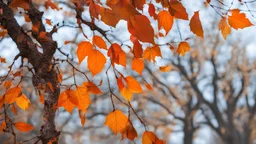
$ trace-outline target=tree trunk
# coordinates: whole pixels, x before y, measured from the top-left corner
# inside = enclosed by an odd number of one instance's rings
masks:
[[[38,33],[32,32],[32,36],[40,43],[43,49],[43,53],[41,53],[37,50],[37,46],[17,22],[14,16],[12,9],[5,4],[3,0],[0,0],[0,9],[3,11],[0,15],[0,22],[3,27],[7,30],[9,35],[13,40],[16,44],[20,52],[18,56],[21,56],[23,60],[23,58],[27,58],[29,63],[31,63],[35,72],[33,76],[33,85],[37,88],[45,91],[44,97],[45,99],[43,117],[43,123],[41,127],[39,137],[43,144],[46,144],[50,142],[54,143],[58,143],[58,138],[60,134],[56,129],[54,120],[55,118],[55,114],[57,107],[58,97],[60,93],[59,83],[57,77],[57,73],[54,67],[51,62],[57,46],[56,42],[52,40],[52,36],[51,33],[47,33],[46,37],[44,39],[40,39],[39,34],[41,31],[46,33],[44,27],[42,23],[42,13],[35,8],[30,1],[30,7],[28,13],[33,24],[40,23],[39,31]]]

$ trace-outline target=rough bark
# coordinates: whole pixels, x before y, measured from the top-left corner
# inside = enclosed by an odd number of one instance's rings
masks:
[[[33,84],[36,88],[45,90],[45,99],[43,117],[44,122],[41,127],[39,137],[43,144],[50,142],[57,143],[60,132],[57,131],[54,122],[57,102],[60,91],[59,84],[57,78],[57,73],[54,67],[51,62],[57,46],[56,42],[52,40],[51,33],[46,33],[46,37],[42,39],[38,36],[40,32],[46,32],[42,23],[42,13],[37,10],[30,2],[30,7],[28,11],[28,14],[33,24],[37,23],[41,24],[37,32],[32,32],[33,38],[39,42],[43,49],[43,53],[38,52],[36,44],[33,41],[31,37],[27,34],[17,22],[14,16],[12,9],[8,7],[8,5],[2,0],[0,0],[0,7],[3,12],[0,16],[0,22],[3,27],[7,30],[9,35],[16,44],[19,50],[19,54],[24,60],[24,58],[28,59],[28,62],[32,64],[35,73],[33,76]],[[52,85],[53,89],[49,88],[49,83]]]

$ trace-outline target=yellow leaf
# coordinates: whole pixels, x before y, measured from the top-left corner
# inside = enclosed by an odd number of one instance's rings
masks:
[[[231,11],[232,15],[228,17],[228,22],[231,27],[237,30],[238,29],[240,28],[241,29],[248,27],[253,25],[248,19],[244,13],[240,13],[240,10],[238,9],[234,9]]]
[[[93,50],[93,46],[90,42],[84,41],[80,43],[79,42],[78,47],[76,53],[78,57],[78,60],[79,64],[84,60],[86,56],[88,56],[91,51]]]
[[[158,13],[158,29],[161,29],[163,27],[166,32],[166,34],[170,31],[173,25],[173,21],[174,17],[170,15],[171,14],[167,11],[164,10]]]
[[[204,37],[204,33],[201,23],[199,15],[199,11],[195,12],[190,21],[190,25],[189,23],[191,31],[198,36],[202,37],[202,38]]]
[[[16,103],[21,109],[25,111],[29,106],[30,102],[30,101],[23,93],[21,96],[16,99]]]
[[[226,18],[224,16],[220,21],[219,26],[219,30],[221,30],[223,38],[226,40],[227,34],[228,36],[231,32],[231,29],[227,22]]]
[[[186,52],[190,51],[190,47],[188,43],[186,42],[181,42],[178,46],[177,53],[182,55],[183,56],[184,56]]]
[[[142,92],[142,89],[139,83],[131,76],[127,76],[125,79],[126,83],[127,83],[128,89],[129,89],[133,92],[135,93],[139,93]]]
[[[129,88],[123,87],[123,88],[120,93],[121,93],[121,94],[127,101],[131,101],[130,100],[132,97],[132,92]]]
[[[126,127],[128,120],[127,116],[126,116],[121,112],[123,111],[117,110],[116,110],[112,112],[107,115],[105,125],[107,125],[112,131],[115,135]]]
[[[90,71],[91,71],[93,76],[97,74],[103,70],[101,69],[103,69],[106,62],[106,58],[105,57],[101,52],[97,50],[94,50],[89,54],[88,59],[88,67]]]
[[[142,75],[142,72],[144,68],[144,64],[143,60],[142,60],[138,58],[134,58],[132,61],[132,69],[134,70],[141,75]]]
[[[19,130],[23,132],[28,132],[34,129],[34,126],[32,126],[26,123],[22,122],[17,122],[13,124],[15,125],[14,126]]]
[[[20,87],[15,87],[10,89],[9,89],[6,94],[5,97],[5,102],[9,104],[11,104],[15,102],[17,97],[20,95],[21,95],[22,92]]]

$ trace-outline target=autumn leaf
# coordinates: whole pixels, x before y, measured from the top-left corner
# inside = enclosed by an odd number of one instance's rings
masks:
[[[171,66],[169,65],[165,65],[167,66],[160,66],[159,69],[161,72],[167,72],[171,71]]]
[[[132,17],[131,16],[128,22],[128,29],[131,34],[137,37],[140,41],[145,42],[151,43],[154,44],[154,31],[151,25],[150,26],[150,22],[146,16],[142,15],[136,15]]]
[[[204,37],[204,33],[201,23],[199,15],[199,11],[195,12],[190,21],[190,24],[189,25],[192,32],[198,36],[202,37],[202,38]]]
[[[135,129],[130,121],[129,121],[126,126],[121,132],[122,136],[122,140],[125,138],[127,138],[132,141],[138,136],[136,129]]]
[[[127,116],[124,115],[122,111],[118,110],[116,110],[108,114],[106,118],[105,125],[107,125],[112,131],[115,135],[126,127],[128,120]]]
[[[120,92],[124,87],[125,87],[123,82],[122,79],[123,79],[121,75],[117,80],[117,84]]]
[[[92,41],[93,45],[95,45],[100,48],[103,49],[107,50],[107,46],[105,42],[100,36],[94,35]]]
[[[91,103],[90,96],[87,91],[87,88],[84,86],[77,86],[76,90],[76,94],[78,101],[78,102],[77,106],[79,110],[86,111],[86,110],[89,106]]]
[[[155,12],[155,6],[153,4],[149,4],[148,12],[151,17],[154,17],[154,19],[157,19],[157,14]]]
[[[153,89],[151,85],[147,83],[146,85],[145,85],[148,90],[152,91]]]
[[[5,88],[8,90],[12,85],[13,84],[11,80],[7,81],[5,81],[4,84]]]
[[[106,58],[105,57],[101,52],[97,50],[93,50],[88,56],[88,67],[90,71],[91,71],[93,76],[97,74],[103,70],[101,69],[103,69],[106,62]]]
[[[16,116],[17,114],[17,110],[14,104],[12,104],[11,110]]]
[[[41,91],[39,91],[39,99],[42,104],[44,104],[44,97]]]
[[[80,64],[85,58],[87,56],[91,53],[93,49],[93,46],[90,42],[84,41],[80,43],[79,42],[78,47],[76,53],[78,57],[78,63]]]
[[[171,0],[170,4],[169,9],[170,14],[176,18],[182,19],[184,20],[188,20],[188,15],[185,8],[179,1],[175,0]]]
[[[163,27],[166,32],[166,34],[170,31],[173,25],[173,21],[174,17],[170,15],[171,14],[167,11],[164,10],[158,13],[158,29],[161,29]]]
[[[47,84],[49,88],[51,91],[52,92],[54,92],[54,88],[52,84],[53,83],[47,82]]]
[[[18,7],[22,8],[26,10],[29,9],[29,1],[27,0],[13,0],[10,4],[9,6],[17,9]]]
[[[248,27],[253,25],[248,19],[244,13],[240,13],[240,10],[238,9],[234,9],[232,10],[231,11],[232,15],[228,17],[228,22],[231,27],[237,30],[238,29],[240,28],[241,29]]]
[[[145,131],[143,134],[142,139],[142,144],[163,144],[165,143],[161,140],[157,138],[157,137],[153,132],[149,131]]]
[[[126,82],[129,89],[134,93],[138,93],[142,92],[142,89],[139,83],[140,82],[137,82],[132,76],[128,76],[125,78],[125,82]]]
[[[139,8],[137,9],[141,10],[143,9],[143,6],[146,2],[146,0],[131,0],[131,4],[133,4],[135,8]]]
[[[228,36],[231,32],[231,29],[227,22],[226,18],[224,16],[220,21],[219,25],[219,29],[222,33],[223,38],[226,40],[227,34]]]
[[[4,96],[0,96],[0,107],[1,109],[4,103]]]
[[[127,1],[125,0],[120,1],[112,0],[108,0],[107,2],[107,6],[108,6],[112,9],[109,9],[102,7],[100,9],[101,20],[108,25],[111,26],[115,27],[118,22],[122,19],[125,20],[129,20],[129,18],[140,13],[135,9],[136,8]]]
[[[128,101],[130,101],[132,97],[132,93],[133,94],[131,90],[129,88],[123,87],[121,91],[120,92],[123,97]]]
[[[20,87],[15,87],[10,89],[9,89],[6,94],[5,97],[5,102],[9,104],[11,104],[15,102],[17,97],[20,95],[21,95],[22,92]]]
[[[0,132],[4,132],[5,128],[6,130],[6,124],[4,120],[0,125]]]
[[[102,91],[98,88],[99,87],[94,84],[95,83],[89,82],[85,82],[81,85],[84,86],[88,87],[87,88],[87,92],[95,94],[102,94]]]
[[[54,3],[50,0],[47,0],[45,3],[45,8],[48,9],[49,7],[53,10],[59,10],[59,9],[56,3]]]
[[[186,52],[190,51],[190,47],[188,43],[186,42],[181,42],[178,46],[177,53],[183,56],[184,56]]]
[[[125,67],[126,67],[126,55],[125,53],[117,43],[113,43],[115,44],[112,44],[108,51],[107,55],[110,57],[113,67],[114,65],[114,63],[121,65]]]
[[[47,19],[44,21],[46,21],[46,25],[47,24],[51,26],[52,26],[51,20]]]
[[[17,106],[18,106],[23,110],[25,111],[29,106],[30,102],[30,100],[23,94],[17,98],[16,101]]]
[[[18,122],[14,123],[14,126],[19,130],[23,132],[28,132],[34,129],[34,126],[28,124],[23,122]]]
[[[138,58],[134,58],[132,61],[132,69],[134,70],[141,75],[142,75],[142,72],[144,68],[144,64],[143,60]]]
[[[75,105],[70,101],[68,96],[66,92],[67,91],[63,91],[60,95],[58,101],[58,107],[59,107],[63,106],[65,109],[66,110],[71,113],[72,113],[72,112],[75,107]]]
[[[83,126],[84,126],[86,119],[86,111],[79,110],[79,115],[82,127]]]
[[[147,61],[151,61],[155,62],[155,59],[157,56],[162,57],[162,55],[160,49],[156,44],[155,46],[151,48],[152,47],[147,47],[144,51],[143,58],[149,60]]]
[[[136,40],[134,40],[133,44],[134,42],[133,50],[134,58],[141,58],[143,53],[143,51],[142,46],[138,40],[137,38]]]

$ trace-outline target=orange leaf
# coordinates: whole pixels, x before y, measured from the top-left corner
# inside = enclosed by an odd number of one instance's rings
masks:
[[[24,15],[25,22],[30,22],[31,21],[29,17],[29,15],[25,14]]]
[[[105,57],[100,51],[96,50],[92,50],[92,51],[88,56],[88,67],[90,71],[91,71],[93,76],[97,74],[103,70],[101,69],[103,69],[106,62],[106,58]]]
[[[14,123],[14,126],[19,130],[23,132],[28,132],[34,129],[34,126],[28,124],[23,122],[18,122]]]
[[[58,76],[58,82],[61,83],[62,83],[62,78],[63,74],[61,72]]]
[[[228,22],[231,27],[237,30],[238,29],[240,28],[241,29],[248,27],[253,25],[248,19],[244,13],[240,13],[240,10],[238,9],[234,9],[231,11],[232,15],[228,17]]]
[[[84,126],[86,119],[86,111],[79,110],[79,115],[82,127],[83,126]]]
[[[43,104],[44,104],[44,97],[41,91],[39,91],[40,102]]]
[[[179,1],[175,0],[171,0],[170,4],[169,11],[172,16],[175,16],[175,18],[183,19],[184,20],[188,20],[188,15],[185,8],[184,7]]]
[[[54,3],[50,0],[47,0],[45,3],[45,8],[48,9],[49,7],[53,10],[59,10],[59,9],[56,3]]]
[[[167,66],[160,66],[159,68],[161,72],[167,72],[171,71],[171,66],[169,65],[165,65]]]
[[[110,57],[113,67],[114,65],[114,63],[119,64],[125,67],[126,67],[126,55],[125,53],[117,43],[113,43],[115,44],[112,44],[108,51],[107,55]]]
[[[162,57],[160,49],[156,44],[155,46],[151,48],[152,47],[147,47],[144,52],[143,57],[143,58],[149,60],[147,61],[151,61],[155,62],[155,57],[157,56]]]
[[[115,135],[119,132],[125,128],[128,121],[128,120],[127,116],[122,113],[122,111],[118,110],[116,110],[112,112],[107,115],[105,125],[107,125],[112,131]]]
[[[107,46],[105,42],[100,36],[94,35],[92,41],[93,45],[95,45],[100,48],[103,49],[107,49]]]
[[[12,84],[12,81],[8,80],[10,81],[5,81],[4,84],[5,88],[8,89],[12,86],[13,82]]]
[[[90,82],[84,82],[82,85],[87,87],[87,91],[90,93],[97,94],[102,94],[102,92],[94,83]]]
[[[190,25],[189,23],[191,31],[198,36],[202,37],[202,38],[204,37],[204,33],[201,23],[199,15],[199,11],[195,12],[190,21]]]
[[[181,42],[178,46],[177,53],[182,55],[183,56],[184,56],[186,52],[190,51],[190,47],[188,43],[186,42]]]
[[[51,26],[52,26],[51,20],[47,19],[44,21],[46,21],[46,25],[47,24]]]
[[[144,9],[143,8],[143,6],[146,2],[146,0],[132,0],[131,2],[134,6],[135,7],[139,9],[140,10]]]
[[[132,97],[132,92],[129,88],[123,87],[121,91],[120,92],[123,97],[128,101],[130,101],[130,100]]]
[[[26,10],[29,9],[29,4],[27,0],[13,0],[10,4],[9,6],[17,9],[18,7],[22,8]]]
[[[89,106],[90,102],[91,103],[90,99],[90,95],[88,94],[87,89],[85,86],[77,86],[76,90],[75,93],[76,91],[76,96],[78,101],[77,106],[79,110],[86,111],[86,110]]]
[[[63,106],[68,112],[72,113],[73,110],[75,106],[69,99],[67,94],[66,91],[63,91],[60,95],[58,101],[58,107],[59,107]]]
[[[123,79],[121,75],[117,80],[117,84],[120,92],[124,87],[125,87],[123,82],[122,79]]]
[[[144,64],[143,60],[142,60],[138,58],[134,58],[132,61],[132,69],[134,70],[141,75],[142,75],[142,72],[144,68]]]
[[[166,34],[170,31],[173,25],[173,21],[174,17],[169,14],[169,12],[168,12],[164,10],[158,13],[158,29],[161,29],[163,27],[166,32]]]
[[[143,53],[142,45],[140,43],[137,39],[133,41],[135,42],[134,43],[133,50],[134,58],[141,58]]]
[[[12,105],[11,110],[16,116],[17,114],[17,110],[15,106],[16,105]]]
[[[155,6],[153,4],[149,4],[148,12],[151,17],[154,17],[154,19],[157,19],[157,14],[155,12]]]
[[[128,125],[121,131],[122,136],[122,140],[125,138],[127,138],[132,141],[138,136],[136,129],[135,129],[130,121],[126,124]]]
[[[54,91],[53,85],[49,82],[47,82],[47,84],[49,88],[53,93]]]
[[[16,103],[21,109],[25,111],[29,106],[30,102],[30,101],[23,93],[21,96],[16,99]]]
[[[111,26],[115,27],[115,26],[121,19],[126,20],[127,20],[131,17],[137,14],[139,14],[138,12],[133,5],[132,5],[126,0],[117,1],[115,0],[108,0],[107,2],[107,6],[108,6],[112,9],[109,9],[101,7],[100,10],[101,20],[108,25]]]
[[[1,109],[4,103],[4,96],[0,96],[0,107]]]
[[[131,16],[128,22],[128,29],[131,34],[137,37],[140,41],[145,42],[151,43],[154,44],[154,31],[151,25],[150,26],[150,22],[146,16],[142,15],[136,15],[132,17]]]
[[[142,144],[163,144],[165,143],[161,140],[157,138],[157,137],[153,132],[149,131],[145,131],[142,137]]]
[[[21,95],[22,92],[20,87],[15,87],[10,89],[9,89],[6,94],[5,97],[5,102],[9,104],[11,104],[15,102],[17,97],[20,95]]]
[[[84,41],[80,43],[79,42],[78,47],[76,53],[77,53],[78,59],[79,64],[83,61],[85,57],[89,55],[92,51],[93,50],[93,46],[90,42]]]
[[[223,38],[226,40],[227,34],[228,36],[231,32],[231,29],[227,22],[226,18],[224,16],[220,21],[219,26],[219,30],[221,30]]]
[[[6,130],[6,124],[4,120],[0,125],[0,131],[3,132],[4,132],[5,128]]]
[[[135,93],[139,93],[142,92],[142,89],[139,83],[131,76],[127,76],[125,79],[126,82],[128,87],[131,91]]]
[[[148,90],[152,91],[153,89],[151,85],[147,83],[145,86],[146,86]]]

